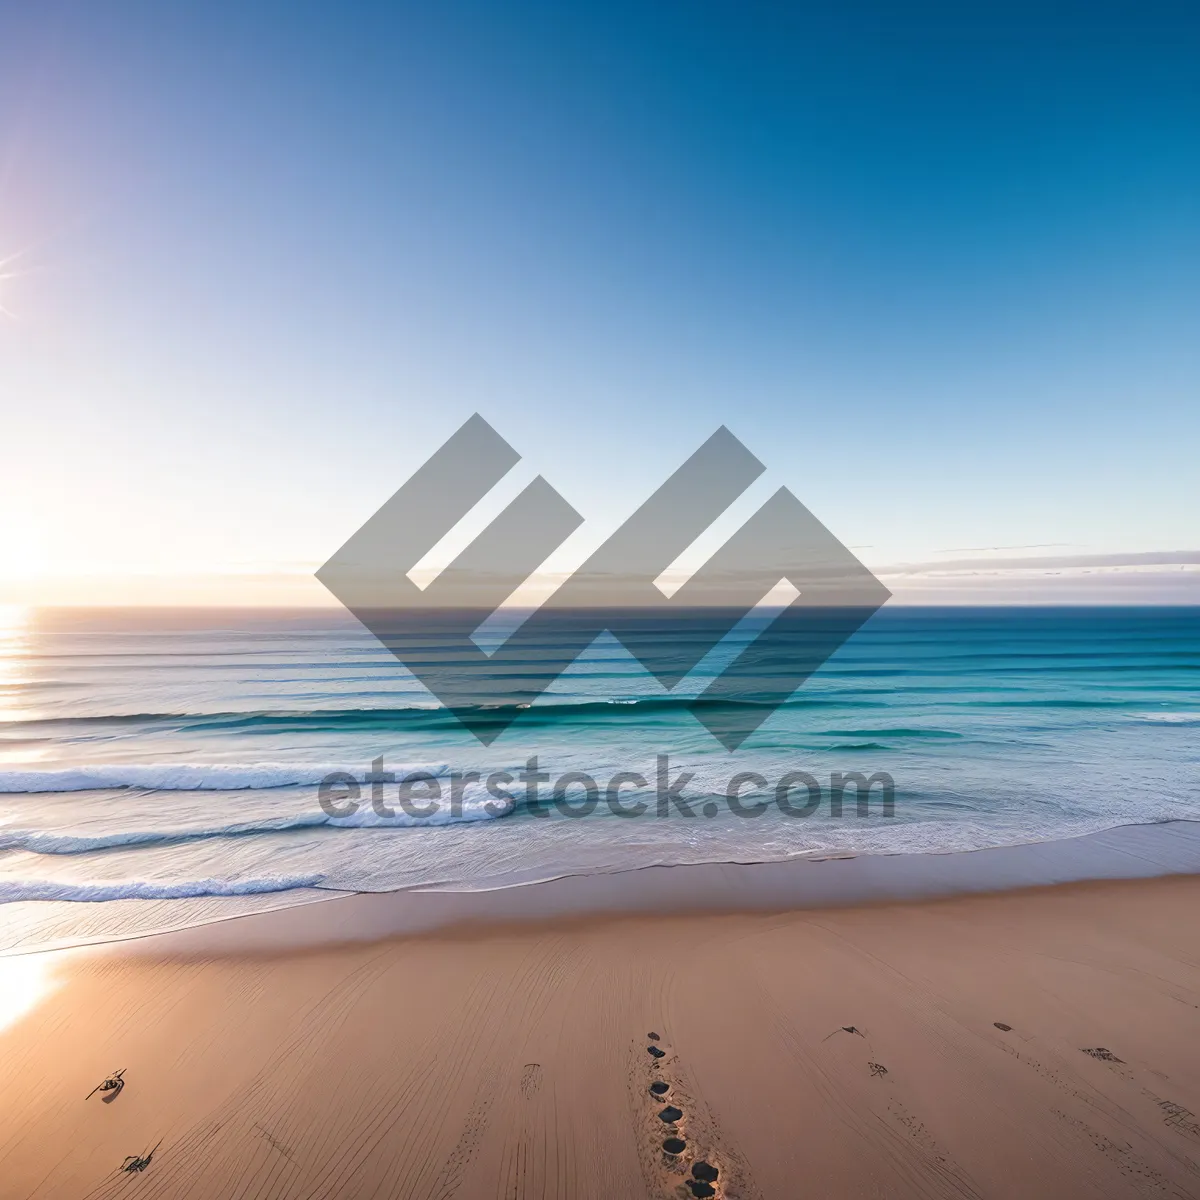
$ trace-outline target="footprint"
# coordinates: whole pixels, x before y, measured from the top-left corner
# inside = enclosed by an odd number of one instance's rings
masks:
[[[719,1177],[719,1169],[705,1161],[701,1160],[696,1162],[692,1167],[691,1173],[693,1178],[687,1181],[686,1186],[694,1197],[714,1197],[717,1193],[713,1185]]]
[[[648,1032],[647,1037],[651,1040],[656,1041],[656,1042],[660,1040],[658,1033],[654,1032]]]
[[[1165,1123],[1170,1127],[1193,1138],[1200,1138],[1200,1125],[1197,1121],[1195,1114],[1185,1107],[1177,1103],[1157,1097],[1152,1093],[1145,1090],[1145,1094],[1155,1102],[1165,1115]]]
[[[745,1161],[698,1094],[686,1066],[671,1043],[661,1038],[658,1046],[651,1040],[646,1048],[652,1059],[642,1058],[635,1040],[629,1045],[630,1096],[637,1133],[643,1175],[649,1195],[698,1200],[763,1200]]]
[[[450,1196],[457,1192],[474,1161],[489,1126],[490,1112],[497,1089],[497,1078],[494,1071],[488,1070],[484,1075],[475,1099],[467,1115],[459,1138],[443,1165],[438,1177],[427,1194],[435,1196]]]
[[[524,1065],[519,1086],[521,1094],[525,1099],[532,1099],[540,1090],[542,1082],[542,1068],[540,1063],[529,1063]]]
[[[1081,1048],[1081,1052],[1099,1060],[1114,1063],[1123,1064],[1124,1060],[1120,1059],[1107,1049],[1103,1047],[1096,1047],[1092,1048]]]
[[[506,1108],[507,1125],[502,1175],[498,1191],[504,1196],[529,1196],[546,1194],[548,1165],[554,1159],[548,1145],[549,1133],[546,1108],[541,1097],[544,1090],[544,1072],[541,1063],[523,1064],[518,1086],[521,1103]]]

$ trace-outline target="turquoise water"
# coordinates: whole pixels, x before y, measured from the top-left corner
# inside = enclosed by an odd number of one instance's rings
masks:
[[[0,624],[0,901],[195,898],[287,892],[294,889],[376,890],[433,885],[476,888],[660,863],[770,860],[837,853],[952,851],[1064,837],[1119,825],[1200,817],[1200,609],[889,609],[881,611],[736,752],[729,753],[611,639],[603,637],[490,747],[481,746],[358,624],[341,612],[8,612]],[[398,784],[379,785],[391,817],[372,810],[368,784],[353,815],[333,818],[320,806],[318,783],[333,770],[361,779],[379,757],[386,773],[425,771],[447,796],[452,772],[478,771],[482,780],[463,784],[458,812],[444,802],[433,817],[414,817],[397,807]],[[489,771],[519,772],[533,755],[552,782],[568,771],[597,780],[598,805],[583,815],[584,783],[567,793],[572,806],[530,805],[519,783],[498,803],[483,787]],[[852,802],[834,816],[828,787],[833,772],[883,773],[894,782],[894,812],[886,811],[879,783],[863,816]],[[648,805],[642,817],[616,816],[604,803],[604,785],[619,771],[643,776],[647,786],[626,785],[621,803]],[[657,816],[656,773],[665,754],[670,780],[687,771],[684,805]],[[745,785],[744,806],[765,802],[757,816],[733,812],[724,794],[739,771],[760,775],[767,786]],[[782,812],[773,789],[789,771],[811,774],[821,792],[791,789]],[[705,679],[690,677],[681,687],[698,692]]]

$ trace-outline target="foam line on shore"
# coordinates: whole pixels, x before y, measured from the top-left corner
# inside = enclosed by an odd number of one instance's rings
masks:
[[[524,922],[608,914],[613,915],[784,910],[907,901],[1089,881],[1200,874],[1200,822],[1174,821],[1151,825],[1131,825],[1065,840],[946,854],[880,855],[749,864],[731,863],[643,867],[634,871],[581,875],[481,891],[425,889],[335,897],[325,901],[236,917],[108,944],[123,953],[161,957],[282,952],[316,946],[416,935],[459,924]]]

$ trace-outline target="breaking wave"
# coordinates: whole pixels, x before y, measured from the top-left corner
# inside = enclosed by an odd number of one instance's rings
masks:
[[[343,772],[362,782],[365,771],[361,764],[354,765],[323,763],[185,763],[156,764],[88,764],[73,768],[0,770],[0,793],[70,792],[76,791],[130,788],[176,791],[238,790],[317,785],[328,775]],[[389,768],[401,776],[418,772],[444,777],[449,771],[447,764],[402,764]]]
[[[202,897],[225,897],[280,892],[321,886],[324,876],[316,874],[259,878],[236,881],[209,879],[175,883],[137,880],[87,883],[29,880],[0,880],[0,904],[24,901],[52,901],[101,902],[126,899],[188,899]]]

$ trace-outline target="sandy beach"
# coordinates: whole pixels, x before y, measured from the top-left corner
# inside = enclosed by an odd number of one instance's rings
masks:
[[[853,1196],[1190,1197],[1200,1192],[1200,877],[1084,883],[941,900],[774,912],[633,914],[469,924],[367,943],[239,952],[226,924],[224,947],[146,939],[130,947],[8,960],[46,988],[33,1008],[1,1031],[0,1191],[9,1198],[134,1195],[161,1197],[744,1197]],[[118,1067],[128,1084],[111,1098],[87,1092]],[[143,1172],[121,1172],[123,1159],[155,1150]]]

